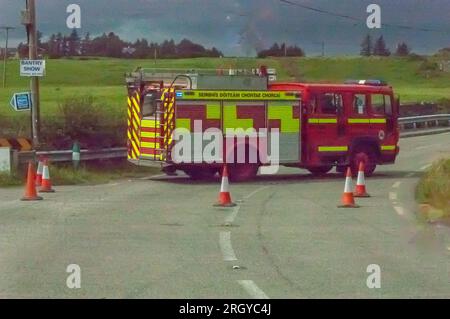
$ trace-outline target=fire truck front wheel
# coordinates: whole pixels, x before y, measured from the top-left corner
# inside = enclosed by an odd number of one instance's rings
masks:
[[[375,151],[373,148],[365,146],[359,146],[354,149],[350,161],[350,166],[353,174],[355,177],[358,173],[360,163],[364,161],[365,167],[365,176],[369,177],[373,175],[377,165],[377,156]]]
[[[321,176],[326,174],[332,170],[333,166],[329,165],[331,166],[326,166],[310,167],[309,166],[308,171],[315,176]]]

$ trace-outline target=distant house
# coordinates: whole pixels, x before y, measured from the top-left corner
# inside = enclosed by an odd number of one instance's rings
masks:
[[[440,71],[445,72],[449,72],[450,74],[450,60],[444,60],[440,62],[439,63],[439,67]]]

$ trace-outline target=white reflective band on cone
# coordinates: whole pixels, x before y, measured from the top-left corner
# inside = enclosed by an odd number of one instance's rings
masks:
[[[221,193],[225,193],[229,192],[229,184],[228,177],[223,177],[222,180],[221,189]]]
[[[346,181],[345,186],[344,193],[353,193],[352,186],[352,178],[350,177],[346,177]]]
[[[359,185],[365,185],[365,181],[364,172],[361,171],[360,170],[358,174],[357,185],[361,186]]]
[[[48,166],[44,165],[43,170],[43,180],[48,180],[50,179],[50,175]]]
[[[37,172],[38,175],[42,175],[43,171],[43,163],[40,161],[39,160]]]

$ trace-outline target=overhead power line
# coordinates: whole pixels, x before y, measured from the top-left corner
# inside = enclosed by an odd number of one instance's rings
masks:
[[[318,13],[327,15],[341,18],[353,21],[364,22],[366,21],[366,19],[338,13],[322,9],[316,8],[296,2],[289,0],[278,0],[282,3],[289,5],[298,7]],[[382,23],[382,25],[386,27],[390,27],[400,29],[417,31],[428,32],[443,33],[447,34],[450,30],[442,30],[427,28],[416,27],[404,25],[388,23]]]

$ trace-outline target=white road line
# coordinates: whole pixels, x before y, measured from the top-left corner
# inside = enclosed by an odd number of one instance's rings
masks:
[[[271,299],[251,280],[239,280],[238,282],[251,297],[255,299]]]
[[[392,188],[396,189],[399,188],[402,183],[403,182],[399,181],[395,183],[392,185]]]
[[[232,224],[235,220],[239,212],[240,208],[240,206],[236,206],[232,212],[225,218],[225,223],[230,224]]]
[[[390,200],[392,201],[396,201],[398,197],[397,195],[398,194],[394,192],[390,192],[389,195]]]
[[[224,261],[236,261],[237,259],[231,243],[231,232],[221,232],[219,241]]]
[[[259,192],[265,189],[269,188],[269,186],[264,186],[266,187],[262,187],[256,190],[248,195],[243,198],[245,199],[249,199],[255,195]]]
[[[419,169],[423,171],[426,170],[432,166],[432,164],[428,164],[424,166]]]
[[[416,147],[415,150],[420,150],[430,148],[435,146],[433,143],[432,145],[428,145]]]
[[[396,211],[399,216],[403,216],[405,215],[405,211],[403,207],[399,206],[394,206],[395,211]]]

